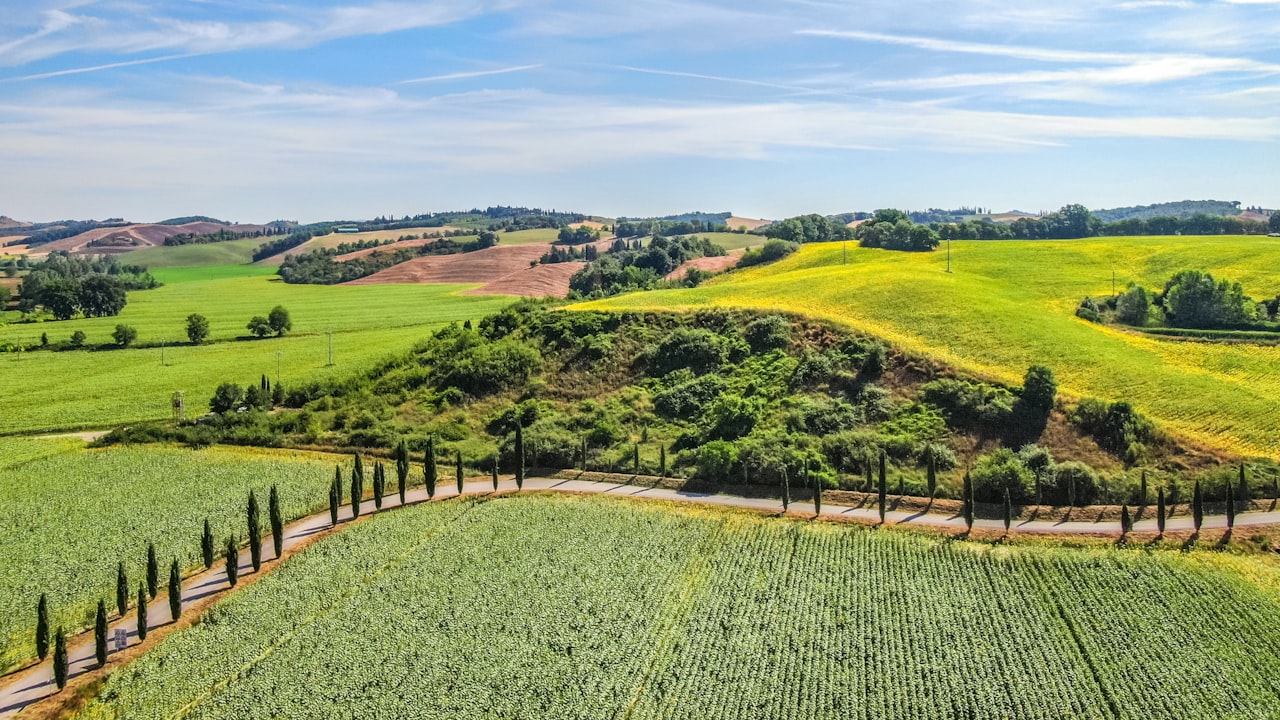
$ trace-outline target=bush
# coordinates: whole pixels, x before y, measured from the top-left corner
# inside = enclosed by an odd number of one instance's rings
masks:
[[[1131,283],[1126,291],[1118,298],[1116,318],[1122,323],[1129,325],[1141,327],[1146,324],[1150,315],[1152,304],[1151,294],[1142,286]]]
[[[1071,421],[1094,438],[1100,447],[1122,458],[1132,457],[1139,459],[1147,455],[1146,447],[1157,440],[1155,424],[1139,413],[1127,402],[1110,402],[1089,398],[1079,402],[1071,414]]]
[[[730,440],[750,434],[757,424],[761,410],[761,401],[757,398],[746,398],[733,394],[722,394],[712,402],[705,415],[706,437],[715,439]]]
[[[971,474],[975,501],[994,503],[1003,502],[1006,491],[1013,503],[1025,503],[1030,499],[1033,488],[1033,475],[1008,448],[1002,448],[992,453],[982,456],[973,467]]]
[[[1080,462],[1068,461],[1057,465],[1053,471],[1053,481],[1051,499],[1056,504],[1066,504],[1072,501],[1072,488],[1074,485],[1074,505],[1079,506],[1089,505],[1097,501],[1099,486],[1099,477],[1092,468]]]
[[[775,349],[782,349],[788,347],[791,341],[791,323],[784,317],[777,315],[769,315],[750,322],[743,331],[744,338],[755,352],[765,352]]]
[[[777,261],[784,258],[797,251],[800,247],[798,243],[777,239],[767,240],[760,249],[745,252],[739,262],[737,267],[748,267]]]
[[[243,405],[244,391],[240,386],[232,383],[224,383],[219,385],[210,401],[211,411],[215,413],[225,413],[236,409]]]
[[[137,339],[138,334],[136,329],[131,326],[121,324],[117,324],[112,334],[112,338],[116,344],[122,347],[127,347]]]
[[[724,360],[724,352],[721,339],[711,331],[680,328],[672,333],[658,345],[650,361],[650,374],[657,376],[663,376],[677,369],[688,368],[698,374],[704,374],[717,368]]]
[[[733,472],[738,460],[738,453],[736,447],[730,442],[715,440],[704,445],[697,450],[696,465],[696,473],[702,479],[714,482],[726,482],[733,479]]]
[[[1014,397],[1008,390],[979,382],[972,382],[954,379],[942,379],[925,384],[920,391],[921,400],[940,409],[952,426],[979,430],[994,434],[1002,434],[1008,427],[1013,414]]]
[[[691,421],[699,417],[711,401],[725,392],[726,384],[724,379],[716,375],[706,375],[659,392],[653,399],[655,412],[667,418]]]
[[[1015,424],[1015,434],[1027,441],[1034,441],[1042,435],[1046,427],[1055,402],[1057,385],[1052,371],[1045,366],[1031,366],[1026,373],[1022,390],[1012,409],[1012,418]]]

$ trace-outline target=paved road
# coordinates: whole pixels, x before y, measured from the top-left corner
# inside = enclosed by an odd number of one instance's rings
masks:
[[[605,494],[782,512],[780,500],[700,493],[602,482],[531,477],[524,484],[524,490]],[[0,720],[16,716],[23,708],[55,693],[51,661],[0,679]],[[183,583],[183,612],[197,603],[228,591],[224,563],[220,558],[212,569],[189,578]],[[1120,534],[1120,522],[1079,522],[1025,521],[1013,525],[1016,532],[1051,534]],[[70,674],[72,678],[96,667],[92,630],[68,639]],[[885,520],[891,524],[910,524],[964,530],[963,517],[904,511],[887,511]],[[285,528],[284,549],[291,549],[315,534],[332,527],[328,511],[299,520]],[[878,511],[873,508],[856,508],[823,503],[821,516],[878,522]],[[162,593],[148,607],[148,628],[159,628],[172,622],[166,596]],[[1280,524],[1280,512],[1240,513],[1235,520],[1238,527]],[[137,646],[136,613],[131,610],[126,617],[112,622],[107,636],[113,640],[117,627],[127,631],[127,648]],[[491,480],[476,481],[464,485],[464,494],[481,494],[494,491]],[[1169,518],[1165,529],[1172,531],[1194,529],[1191,517]],[[457,496],[456,485],[441,482],[436,493],[437,500]],[[239,574],[242,579],[252,572],[248,549],[239,555]],[[1003,531],[1002,520],[976,519],[975,528]],[[798,502],[790,504],[790,513],[813,515],[813,503]],[[1206,516],[1202,528],[1226,528],[1225,516]],[[423,487],[407,492],[406,505],[428,500]],[[273,560],[271,537],[263,537],[264,566]],[[1155,519],[1135,522],[1134,531],[1156,531]],[[398,494],[384,497],[383,510],[399,506]],[[374,503],[371,499],[361,504],[361,515],[374,513]],[[500,482],[499,491],[516,491],[514,480]],[[339,522],[352,517],[349,502],[340,511]],[[111,654],[119,652],[110,641]]]

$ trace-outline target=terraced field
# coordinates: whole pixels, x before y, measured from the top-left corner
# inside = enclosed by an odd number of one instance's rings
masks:
[[[708,306],[781,310],[834,320],[887,339],[909,352],[933,356],[962,369],[1005,382],[1018,383],[1029,364],[1046,364],[1054,370],[1065,395],[1130,401],[1171,430],[1224,450],[1280,459],[1280,347],[1189,342],[1158,338],[1090,324],[1074,317],[1073,310],[1084,296],[1109,297],[1114,273],[1120,290],[1131,280],[1156,289],[1181,268],[1201,269],[1240,282],[1255,299],[1274,297],[1280,289],[1274,270],[1280,263],[1280,238],[1216,237],[1120,238],[1046,242],[955,242],[952,251],[954,273],[946,273],[946,251],[912,254],[858,248],[854,243],[844,244],[810,245],[782,262],[733,274],[695,289],[641,293],[575,306],[596,309],[693,309]]]
[[[199,539],[204,519],[208,517],[219,540],[233,532],[244,536],[244,508],[249,489],[255,489],[264,503],[271,484],[279,485],[284,515],[295,519],[323,506],[334,460],[306,453],[218,448],[197,451],[157,447],[84,450],[82,442],[70,440],[0,439],[0,592],[0,670],[35,654],[31,632],[35,624],[35,605],[41,592],[48,593],[55,623],[79,628],[92,623],[92,611],[98,598],[114,598],[117,561],[124,561],[135,585],[143,576],[147,544],[155,541],[164,569],[175,556],[188,568],[199,561]]]
[[[433,503],[376,516],[316,544],[216,607],[197,625],[168,637],[140,659],[113,674],[79,718],[706,718],[1135,718],[1280,718],[1280,634],[1273,629],[1280,606],[1276,562],[1258,558],[1248,576],[1234,569],[1235,559],[1217,554],[988,546],[857,527],[795,522],[742,513],[648,504],[607,497],[526,497]]]

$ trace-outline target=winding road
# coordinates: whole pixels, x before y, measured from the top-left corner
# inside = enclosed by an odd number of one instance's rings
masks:
[[[781,500],[701,493],[607,482],[549,478],[526,479],[523,490],[603,494],[751,509],[768,513],[782,513]],[[0,678],[0,720],[14,717],[25,708],[56,693],[51,661],[46,661]],[[183,612],[230,591],[223,562],[218,560],[212,569],[187,578],[182,585]],[[1122,531],[1118,521],[1064,522],[1027,520],[1014,523],[1012,529],[1019,533],[1117,535]],[[68,638],[69,675],[71,679],[97,668],[91,630]],[[963,517],[912,511],[887,511],[887,524],[907,524],[963,531],[965,527]],[[285,528],[285,552],[333,526],[327,510],[292,523]],[[111,656],[138,645],[136,612],[132,611],[110,623],[108,634]],[[878,510],[823,503],[821,514],[823,518],[855,520],[872,523],[879,522]],[[166,594],[162,593],[148,605],[148,629],[164,627],[172,622]],[[1235,519],[1235,526],[1244,527],[1280,524],[1280,511],[1240,513]],[[494,492],[492,480],[465,482],[463,495],[480,495]],[[1187,531],[1195,529],[1191,517],[1176,517],[1167,520],[1166,531]],[[247,547],[239,555],[239,577],[251,577],[252,567]],[[977,519],[973,527],[982,530],[1003,531],[1003,520]],[[406,506],[429,500],[426,490],[420,487],[406,493]],[[438,484],[435,500],[459,496],[455,484]],[[1226,527],[1225,516],[1206,516],[1202,529],[1222,529]],[[789,513],[813,515],[814,507],[810,502],[791,502]],[[271,537],[263,537],[263,568],[273,561]],[[1134,532],[1156,532],[1155,519],[1134,522]],[[401,506],[397,494],[384,497],[383,510]],[[127,646],[116,649],[114,641],[118,628],[125,631]],[[376,512],[372,498],[361,503],[361,516]],[[500,481],[498,492],[516,492],[514,480]],[[349,502],[339,512],[339,524],[352,516]]]

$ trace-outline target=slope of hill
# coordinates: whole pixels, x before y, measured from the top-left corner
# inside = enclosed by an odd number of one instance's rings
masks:
[[[1188,200],[1184,201],[1160,203],[1150,205],[1125,207],[1092,211],[1094,215],[1104,222],[1113,222],[1129,219],[1149,219],[1155,217],[1174,217],[1185,219],[1197,214],[1216,216],[1238,216],[1241,212],[1240,203],[1236,201],[1223,201],[1209,200],[1195,201]]]
[[[107,254],[122,253],[147,247],[162,246],[167,238],[179,235],[199,235],[226,230],[233,233],[245,233],[268,232],[267,225],[224,225],[201,221],[181,225],[141,224],[99,228],[41,245],[36,252],[40,254],[61,251],[79,254]]]
[[[1013,385],[1031,364],[1047,364],[1057,375],[1064,395],[1129,401],[1168,430],[1227,451],[1280,459],[1280,412],[1280,362],[1273,346],[1176,342],[1083,322],[1072,314],[1082,297],[1110,295],[1113,269],[1121,289],[1130,279],[1156,289],[1181,268],[1197,268],[1240,282],[1256,298],[1275,297],[1280,287],[1270,269],[1280,265],[1280,239],[1215,237],[1109,238],[1104,240],[983,243],[956,241],[952,249],[953,274],[946,273],[946,253],[901,253],[850,247],[845,266],[840,245],[807,245],[791,257],[776,264],[735,273],[694,289],[633,294],[577,306],[594,309],[696,309],[709,306],[785,310],[833,320],[886,339],[908,352],[936,358],[967,371]]]
[[[584,265],[579,262],[538,265],[537,261],[552,248],[549,243],[528,243],[517,245],[501,245],[470,253],[419,257],[347,284],[353,285],[406,284],[449,284],[482,283],[472,294],[487,295],[542,296],[565,297],[569,291],[569,278]]]
[[[7,216],[0,216],[0,230],[10,230],[30,227],[30,223],[23,222],[15,220]]]

